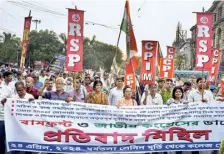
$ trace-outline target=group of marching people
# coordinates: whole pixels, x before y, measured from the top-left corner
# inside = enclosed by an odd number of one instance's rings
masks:
[[[124,77],[115,75],[111,76],[112,75],[104,71],[103,75],[99,74],[92,76],[87,73],[63,73],[56,77],[48,73],[50,72],[43,70],[39,72],[34,71],[24,74],[24,72],[1,71],[0,76],[0,100],[2,105],[0,105],[0,153],[3,154],[5,150],[5,138],[4,115],[4,104],[7,103],[7,98],[27,99],[31,100],[38,99],[61,100],[70,103],[79,102],[106,105],[110,105],[119,107],[126,106],[149,105],[161,105],[165,104],[170,105],[194,102],[211,102],[215,99],[213,94],[210,90],[208,85],[203,78],[191,78],[184,82],[178,77],[175,82],[171,79],[158,79],[155,84],[147,85],[140,84],[135,94],[132,89],[132,88],[124,84]],[[12,154],[18,154],[20,151],[13,151]],[[222,94],[221,87],[217,95]],[[222,101],[222,97],[218,97],[217,100]],[[27,154],[31,154],[31,152],[24,152]],[[196,154],[197,152],[192,152]]]

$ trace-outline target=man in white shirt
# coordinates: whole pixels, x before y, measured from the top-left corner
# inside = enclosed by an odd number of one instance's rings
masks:
[[[153,85],[148,85],[149,89],[146,89],[142,96],[141,101],[141,105],[163,105],[163,100],[160,94],[155,92],[157,92],[157,84],[151,84]]]
[[[109,90],[111,85],[110,82],[109,77],[109,73],[105,72],[104,72],[103,77],[103,79],[101,80],[103,84],[104,88],[106,88],[107,92]]]
[[[210,102],[214,101],[214,99],[212,93],[205,89],[205,82],[202,78],[198,78],[196,82],[197,83],[197,87],[199,88],[196,89],[191,91],[188,97],[188,101],[191,102],[202,102],[207,103],[205,102]]]
[[[2,74],[0,74],[0,102],[1,100],[0,109],[0,153],[3,154],[5,153],[5,133],[4,118],[4,108],[3,104],[6,102],[6,98],[11,98],[11,92],[9,88],[3,84],[3,81]]]
[[[10,89],[11,95],[12,95],[16,94],[15,89],[15,84],[12,80],[13,76],[13,73],[9,71],[6,71],[3,75],[4,79],[5,80],[1,83],[6,86]]]
[[[14,96],[13,97],[13,98],[20,99],[34,99],[34,96],[26,92],[26,89],[24,83],[21,81],[17,82],[16,81],[15,86],[17,94]]]
[[[109,102],[111,106],[115,106],[119,100],[123,97],[123,83],[124,81],[122,77],[117,77],[116,80],[116,87],[114,87],[114,88],[110,90],[109,97]]]

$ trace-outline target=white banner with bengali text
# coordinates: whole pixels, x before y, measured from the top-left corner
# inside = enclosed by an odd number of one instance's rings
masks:
[[[193,103],[178,105],[164,106],[143,106],[118,108],[114,106],[108,106],[80,103],[73,102],[67,103],[60,101],[38,100],[29,102],[25,100],[8,99],[5,105],[5,121],[7,144],[7,151],[27,151],[53,153],[140,153],[153,152],[176,151],[192,151],[215,150],[219,148],[220,141],[224,138],[224,103]]]

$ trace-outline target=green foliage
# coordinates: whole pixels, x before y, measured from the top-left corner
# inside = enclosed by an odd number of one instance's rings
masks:
[[[16,35],[12,35],[11,33],[7,33],[3,32],[4,33],[0,34],[0,61],[4,62],[17,63],[17,58],[19,61],[20,54],[16,54],[19,53],[21,50],[21,42],[20,38],[16,37]],[[18,55],[18,59],[17,57]]]
[[[28,52],[30,52],[29,56],[30,54],[31,65],[34,64],[34,61],[50,62],[50,61],[55,54],[58,54],[65,55],[65,50],[63,53],[64,44],[60,41],[58,36],[57,35],[54,31],[44,30],[40,30],[39,32],[35,31],[31,31],[30,34],[29,41]]]
[[[55,54],[66,55],[67,36],[63,33],[57,35],[54,31],[50,31],[46,29],[46,30],[35,31],[31,31],[29,37],[29,43],[27,53],[26,62],[26,66],[30,65],[29,64],[29,58],[30,62],[32,68],[34,61],[41,61],[45,63],[49,62]],[[84,40],[84,69],[90,69],[99,70],[100,67],[105,70],[111,71],[110,70],[114,56],[116,52],[116,46],[110,45],[96,40],[96,35],[92,39],[86,38]],[[21,42],[20,38],[16,37],[16,36],[9,33],[3,33],[0,37],[0,52],[0,60],[4,62],[10,62],[17,63],[17,60],[20,61],[21,55]],[[118,49],[117,54],[116,60],[118,65],[120,66],[122,62],[122,53],[120,49]],[[16,54],[18,50],[20,54]]]
[[[114,56],[116,52],[116,46],[111,45],[98,41],[94,40],[96,39],[96,36],[92,36],[94,37],[90,40],[89,38],[85,38],[84,41],[84,68],[86,69],[90,69],[99,70],[100,67],[105,70],[110,71]],[[122,53],[120,49],[118,49],[116,59],[117,64],[120,65],[121,65],[122,61]]]
[[[183,54],[177,54],[175,58],[175,69],[180,70],[182,69],[186,58],[187,57]]]

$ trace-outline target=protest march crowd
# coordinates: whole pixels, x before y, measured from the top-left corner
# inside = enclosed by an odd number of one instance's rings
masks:
[[[195,65],[194,70],[202,72],[202,77],[190,76],[186,78],[182,78],[179,76],[174,77],[175,63],[175,47],[167,46],[167,55],[163,56],[160,47],[159,41],[146,40],[142,40],[141,68],[141,72],[137,74],[138,62],[136,57],[138,50],[131,20],[129,1],[126,0],[120,31],[117,44],[117,50],[121,32],[122,30],[126,35],[126,57],[123,73],[119,73],[116,63],[117,51],[114,53],[112,64],[111,72],[94,70],[85,70],[83,66],[84,60],[84,11],[76,9],[68,9],[68,32],[66,50],[66,56],[64,56],[46,69],[40,70],[30,69],[26,70],[26,56],[29,38],[29,33],[32,20],[31,16],[25,17],[20,66],[19,70],[14,70],[9,67],[2,66],[0,76],[0,154],[5,154],[7,144],[7,150],[14,154],[19,154],[18,147],[9,149],[9,144],[13,144],[18,142],[25,143],[23,139],[19,140],[15,139],[9,141],[9,135],[13,136],[4,128],[9,128],[10,124],[12,118],[18,118],[11,113],[11,117],[5,115],[15,108],[7,108],[10,100],[22,99],[26,102],[30,103],[42,100],[52,100],[52,104],[58,101],[64,101],[61,104],[69,105],[77,103],[78,105],[83,103],[94,104],[89,106],[105,107],[112,108],[116,111],[121,110],[129,110],[124,107],[129,107],[133,110],[139,109],[138,106],[145,106],[142,110],[147,110],[146,114],[151,114],[147,107],[149,106],[156,107],[159,105],[173,107],[191,105],[191,103],[208,104],[217,103],[219,106],[224,100],[224,80],[218,78],[219,68],[222,49],[213,47],[212,44],[212,21],[213,13],[209,12],[197,12],[195,60]],[[213,130],[203,130],[196,128],[192,128],[186,132],[171,132],[171,134],[176,133],[178,138],[182,138],[184,147],[190,144],[185,143],[187,137],[189,140],[190,132],[195,132],[193,138],[200,139],[205,133],[213,132],[211,139],[206,138],[195,143],[201,144],[212,145],[208,148],[202,147],[201,149],[197,147],[193,150],[189,148],[181,150],[177,148],[173,150],[177,154],[181,154],[185,151],[189,151],[193,154],[199,154],[199,150],[217,150],[221,141],[219,134],[214,130],[222,128],[214,125]],[[52,148],[47,151],[25,148],[25,154],[32,154],[30,151],[49,152]],[[155,139],[163,138],[161,134],[162,130],[157,130]],[[219,153],[224,154],[224,141],[222,141],[220,146]],[[215,85],[218,83],[217,91],[210,91],[210,85]],[[23,132],[26,133],[30,127],[21,127]],[[208,77],[203,76],[203,71],[208,71]],[[122,141],[131,140],[130,136],[128,139],[122,136]],[[214,116],[217,123],[222,118]],[[108,139],[104,136],[98,136],[101,140]],[[87,147],[90,145],[85,142],[79,142]],[[148,149],[148,137],[144,143]],[[157,151],[151,150],[152,154],[158,154],[158,148]],[[168,153],[167,149],[163,148],[161,152]],[[48,131],[48,135],[52,138],[52,131]],[[28,116],[26,120],[28,119],[32,121],[33,116]],[[166,143],[165,140],[161,140],[161,146]],[[60,73],[52,73],[49,68]],[[149,131],[154,129],[148,129],[146,134],[151,135]],[[14,107],[13,101],[11,101],[10,107]],[[71,146],[80,145],[75,142]],[[11,132],[16,132],[14,126]],[[207,126],[203,125],[203,129],[207,129]],[[34,141],[25,141],[34,144]],[[107,145],[94,145],[95,146],[109,146]],[[182,121],[181,117],[176,121]],[[87,152],[95,152],[88,149]],[[211,153],[218,153],[218,151],[214,151]],[[218,106],[217,109],[224,109]],[[65,144],[61,147],[68,144],[65,140]],[[142,135],[141,130],[138,134]],[[73,111],[78,108],[72,108]],[[174,142],[170,144],[179,144]],[[147,149],[143,152],[149,152]],[[188,120],[193,121],[190,117]],[[126,150],[130,153],[134,152]],[[125,116],[122,111],[122,116]],[[215,120],[211,118],[208,120]],[[48,119],[41,119],[47,121]],[[51,145],[52,142],[47,144]],[[216,144],[217,146],[211,147]],[[57,131],[61,133],[61,130]]]
[[[24,72],[1,69],[0,77],[0,98],[1,102],[0,111],[0,153],[3,154],[5,150],[5,139],[4,114],[4,104],[7,103],[7,98],[26,99],[30,101],[39,99],[58,100],[65,101],[68,103],[73,103],[77,102],[90,103],[102,105],[108,105],[120,107],[126,106],[151,105],[174,105],[195,102],[199,102],[203,103],[217,101],[223,101],[224,97],[224,87],[219,88],[218,93],[212,93],[205,79],[200,77],[196,79],[192,76],[188,79],[182,79],[179,77],[173,79],[158,79],[154,85],[140,84],[139,92],[137,94],[133,93],[131,87],[124,85],[124,80],[123,76],[118,76],[106,72],[100,73],[95,73],[91,76],[88,72],[78,73],[62,73],[57,77],[51,75],[45,70],[38,71],[32,70]],[[20,151],[12,151],[12,154],[18,154]],[[26,154],[30,154],[32,152],[25,152]],[[199,152],[191,152],[195,154]]]

